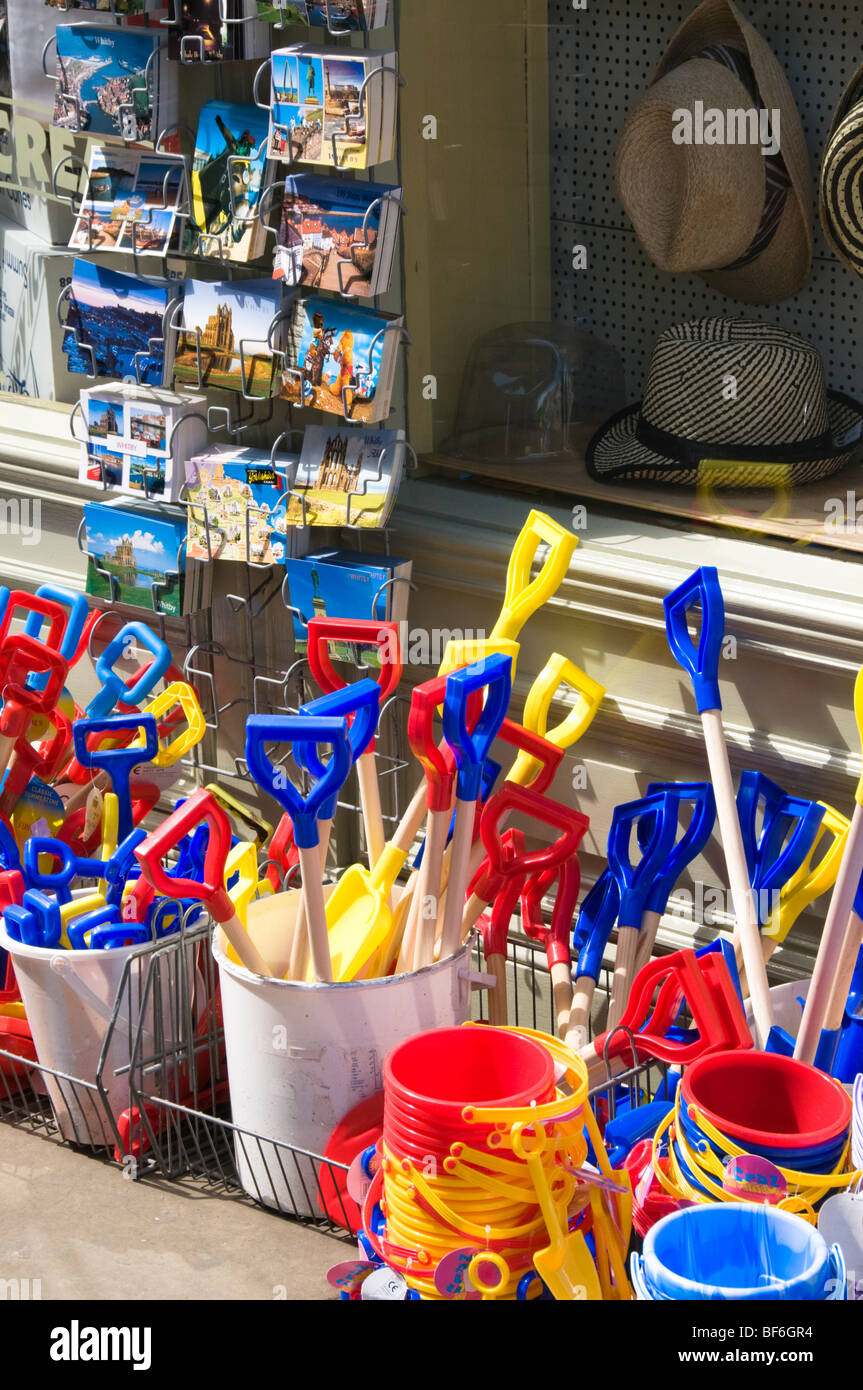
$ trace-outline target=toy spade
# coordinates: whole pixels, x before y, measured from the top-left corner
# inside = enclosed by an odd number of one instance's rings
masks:
[[[563,751],[575,744],[583,735],[592,722],[606,692],[605,687],[594,681],[565,657],[555,653],[549,659],[532,686],[525,703],[523,725]],[[577,699],[568,715],[556,726],[549,731],[548,721],[551,704],[563,688],[575,691]],[[539,772],[526,751],[520,754],[508,779],[522,785],[530,785]]]
[[[820,803],[789,796],[776,784],[759,772],[746,770],[741,775],[737,798],[737,804],[748,868],[760,927],[767,918],[774,899],[799,870],[814,847],[824,815],[824,808]],[[760,811],[761,815],[761,832],[756,831]]]
[[[544,945],[551,978],[557,1034],[563,1039],[568,1028],[573,1001],[571,948],[570,941],[573,920],[580,884],[580,870],[577,857],[573,855],[554,868],[533,876],[522,891],[521,900],[522,929],[529,938]],[[542,910],[543,898],[557,885],[550,927],[545,925]]]
[[[590,890],[581,906],[574,933],[574,946],[577,953],[576,977],[571,1010],[564,1041],[574,1050],[579,1051],[587,1044],[590,1018],[594,995],[605,952],[619,911],[620,893],[616,878],[610,869],[606,869]]]
[[[246,722],[246,760],[252,775],[262,788],[269,791],[291,816],[300,859],[308,936],[315,979],[321,982],[331,982],[333,978],[328,939],[320,860],[319,816],[344,784],[352,763],[352,754],[347,720],[343,718],[252,715]],[[265,752],[265,745],[276,743],[331,745],[332,755],[321,776],[306,797],[302,796],[287,777],[283,769],[274,766]]]
[[[504,852],[500,886],[496,890],[490,918],[480,918],[483,941],[483,962],[488,973],[494,977],[495,985],[489,995],[489,1023],[494,1026],[506,1026],[508,1018],[506,968],[507,942],[512,918],[516,910],[525,882],[525,875],[518,865],[519,856],[522,860],[526,852],[526,842],[523,832],[512,828],[502,836]]]
[[[224,884],[225,866],[231,842],[231,828],[227,817],[209,792],[200,788],[134,851],[145,879],[157,893],[169,898],[187,898],[202,902],[210,914],[219,924],[243,965],[255,974],[268,976],[270,971],[239,919]],[[209,835],[206,852],[203,882],[169,877],[163,866],[163,858],[203,821],[208,825]]]
[[[806,908],[835,884],[850,829],[850,820],[825,803],[821,803],[823,810],[823,818],[812,846],[799,869],[781,890],[779,899],[762,934],[762,940],[765,960],[769,960],[776,948],[785,940],[797,919]],[[830,841],[825,848],[822,842],[829,835]],[[823,850],[816,863],[815,856],[819,850]]]
[[[515,542],[508,566],[504,604],[490,635],[490,640],[502,639],[516,641],[529,618],[542,607],[559,588],[567,572],[579,539],[542,512],[532,510]],[[534,563],[541,544],[550,548],[536,575],[531,578]]]
[[[495,656],[448,676],[443,713],[444,736],[455,757],[458,770],[456,792],[456,822],[453,834],[449,879],[443,925],[440,959],[448,958],[458,949],[462,936],[462,918],[465,891],[469,876],[469,858],[473,835],[475,808],[481,792],[483,765],[507,712],[511,691],[511,661],[505,657]],[[479,689],[487,692],[485,704],[473,728],[469,727],[469,707],[471,695]]]
[[[47,714],[54,709],[61,693],[68,668],[65,660],[57,651],[22,634],[5,636],[0,645],[0,690],[4,704],[0,716],[0,774],[4,773],[14,754],[17,742],[25,737],[29,725],[34,715]],[[32,673],[48,675],[43,689],[35,690],[28,687],[26,681]]]
[[[100,690],[87,707],[85,713],[88,718],[94,719],[107,717],[119,701],[138,706],[153,690],[168,669],[171,659],[169,648],[142,622],[129,622],[123,626],[96,660],[95,671],[102,684]],[[121,659],[132,641],[152,652],[153,660],[144,667],[130,690],[123,678],[114,668],[116,662]]]
[[[608,844],[608,863],[617,881],[619,893],[618,930],[614,973],[607,1025],[610,1030],[617,1024],[623,1013],[634,976],[639,933],[650,888],[667,861],[677,833],[679,800],[675,792],[666,792],[619,806],[614,809]],[[639,862],[634,866],[631,859],[632,831],[643,816],[650,816],[651,836]]]
[[[551,1141],[542,1124],[537,1121],[530,1129],[520,1124],[513,1127],[512,1142],[515,1156],[526,1163],[546,1227],[550,1244],[534,1252],[534,1267],[557,1301],[601,1301],[602,1296],[598,1274],[582,1233],[578,1231],[566,1234],[565,1213],[568,1202],[561,1199],[565,1194],[571,1198],[574,1187],[571,1177],[561,1168],[555,1182],[564,1186],[557,1202],[542,1162],[542,1154]]]
[[[352,764],[356,765],[358,759],[373,743],[378,723],[381,690],[376,681],[368,679],[357,682],[301,706],[300,715],[348,719]],[[305,977],[308,961],[306,921],[304,900],[301,896],[294,933],[291,960],[291,975],[298,980]],[[323,876],[338,797],[337,791],[321,806],[318,822],[321,870]],[[325,768],[316,755],[315,745],[307,743],[293,744],[292,753],[297,764],[312,775],[322,776]]]
[[[395,692],[401,679],[402,665],[398,624],[371,620],[351,621],[334,618],[316,618],[309,621],[307,658],[311,671],[321,690],[327,695],[341,689],[347,684],[335,671],[329,654],[329,642],[342,641],[377,647],[380,669],[377,683],[380,689],[379,712],[383,711],[386,702]],[[374,866],[384,847],[385,838],[375,755],[375,742],[373,737],[356,762],[370,868]]]
[[[737,926],[736,941],[740,948],[749,983],[759,1046],[764,1048],[773,1022],[770,998],[757,918],[737,811],[722,721],[718,669],[725,630],[725,609],[716,569],[703,566],[664,600],[668,638],[673,656],[691,677],[702,725]],[[701,629],[697,648],[689,635],[687,614],[696,604],[701,606]]]
[[[828,910],[794,1053],[796,1059],[813,1063],[823,1028],[833,1029],[838,1012],[837,996],[841,993],[843,1009],[861,944],[863,921],[854,910],[855,900],[863,872],[863,777],[855,791],[855,806],[843,857]],[[858,730],[863,739],[863,667],[855,683],[854,709]]]
[[[716,817],[715,797],[711,783],[657,782],[648,785],[647,795],[652,796],[668,791],[674,793],[680,804],[692,803],[692,813],[689,823],[679,841],[674,844],[664,864],[657,873],[647,895],[645,910],[643,915],[636,958],[636,970],[640,970],[651,958],[661,920],[671,894],[684,870],[701,854],[712,834]],[[642,850],[646,852],[652,832],[650,816],[638,820],[637,832]]]
[[[0,793],[0,816],[8,818],[33,777],[37,777],[46,784],[50,784],[57,774],[65,759],[72,737],[71,721],[56,707],[46,715],[46,736],[30,744],[25,736],[16,741],[14,759],[6,773]]]
[[[134,828],[130,780],[133,769],[143,762],[152,762],[159,753],[159,746],[156,722],[152,714],[116,715],[103,719],[78,719],[73,726],[73,740],[76,757],[83,767],[102,769],[108,777],[118,802],[118,837],[124,841]],[[140,732],[141,740],[133,742],[124,747],[90,748],[87,735],[116,731]]]

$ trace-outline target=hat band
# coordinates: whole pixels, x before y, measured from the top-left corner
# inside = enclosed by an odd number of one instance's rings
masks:
[[[829,430],[818,436],[801,442],[755,447],[694,441],[664,430],[650,423],[640,414],[635,433],[637,440],[655,453],[696,467],[703,459],[722,459],[745,462],[784,462],[793,463],[819,459],[837,452],[837,441]]]
[[[722,272],[735,271],[750,265],[765,252],[775,237],[784,213],[791,184],[791,179],[780,151],[773,155],[763,155],[765,170],[765,199],[759,226],[748,248],[737,260],[721,268]],[[747,54],[728,45],[716,44],[704,49],[694,56],[718,63],[732,71],[748,93],[756,111],[765,109],[755,73]],[[692,60],[687,56],[677,66]]]

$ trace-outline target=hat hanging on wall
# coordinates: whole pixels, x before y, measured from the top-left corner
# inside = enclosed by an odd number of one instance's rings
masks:
[[[812,266],[811,171],[802,123],[784,72],[765,40],[728,0],[704,0],[681,26],[661,62],[653,82],[628,114],[615,155],[615,179],[618,195],[649,258],[664,272],[700,274],[714,290],[747,304],[772,304],[794,295],[806,281]]]
[[[799,336],[780,327],[744,319],[707,318],[672,327],[661,335],[654,348],[644,400],[611,418],[591,440],[587,450],[587,471],[600,482],[638,481],[690,485],[702,482],[738,488],[802,484],[825,478],[854,462],[863,442],[863,405],[827,388],[820,353]]]
[[[819,202],[822,226],[827,240],[838,258],[850,269],[863,275],[863,66],[850,81],[839,102],[827,139],[821,173]]]

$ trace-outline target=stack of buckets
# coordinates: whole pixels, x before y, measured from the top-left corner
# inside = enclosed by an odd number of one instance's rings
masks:
[[[708,1144],[723,1158],[723,1149],[702,1133],[692,1113],[693,1109],[737,1148],[766,1159],[775,1166],[803,1174],[828,1174],[836,1169],[847,1146],[851,1122],[851,1101],[842,1085],[818,1069],[782,1055],[750,1051],[709,1054],[686,1068],[679,1090],[677,1121],[688,1148],[694,1151]],[[697,1176],[688,1169],[679,1147],[676,1151],[678,1162],[693,1186],[700,1187]]]
[[[665,1217],[652,1227],[644,1241],[643,1256],[633,1255],[631,1263],[632,1283],[639,1301],[761,1300],[843,1301],[846,1297],[846,1271],[838,1244],[829,1249],[822,1235],[799,1216],[767,1205],[735,1203],[690,1207]]]

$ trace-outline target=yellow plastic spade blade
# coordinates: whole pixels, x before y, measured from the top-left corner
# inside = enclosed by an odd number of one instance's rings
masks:
[[[554,653],[536,678],[526,699],[523,717],[523,726],[565,751],[579,740],[592,722],[607,690],[559,653]],[[521,750],[507,779],[522,786],[529,785],[541,770],[539,762]],[[578,695],[574,706],[561,723],[549,730],[548,720],[552,702],[564,686],[572,690]]]
[[[334,982],[346,982],[357,978],[391,934],[393,925],[389,899],[395,880],[407,856],[405,852],[387,845],[372,874],[360,865],[353,865],[345,872],[327,904],[326,916]]]
[[[515,542],[508,569],[504,604],[490,637],[492,641],[502,638],[516,640],[527,621],[559,588],[568,570],[578,539],[574,533],[568,531],[542,512],[532,511]],[[549,552],[535,577],[531,580],[531,571],[540,544],[549,546]]]
[[[543,1166],[541,1154],[548,1141],[541,1124],[534,1124],[534,1135],[526,1134],[523,1125],[513,1127],[513,1152],[526,1163],[550,1240],[549,1246],[534,1252],[533,1265],[557,1301],[602,1301],[602,1291],[596,1267],[581,1231],[566,1233]]]

